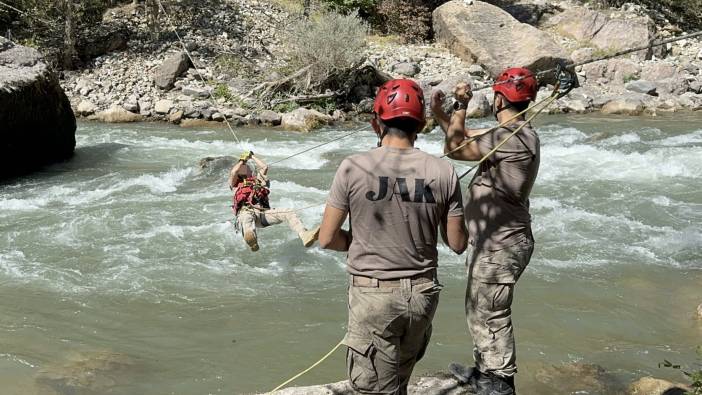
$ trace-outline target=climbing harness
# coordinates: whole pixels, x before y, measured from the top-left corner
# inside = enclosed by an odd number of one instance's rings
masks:
[[[236,190],[233,197],[233,203],[232,208],[235,215],[246,205],[251,207],[258,206],[262,207],[266,209],[270,208],[268,197],[270,193],[269,189],[261,184],[259,180],[255,177],[248,177],[242,181],[236,186]]]

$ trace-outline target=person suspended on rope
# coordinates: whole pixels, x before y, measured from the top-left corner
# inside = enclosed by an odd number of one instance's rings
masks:
[[[539,169],[540,147],[539,137],[533,128],[527,124],[492,155],[480,165],[468,188],[465,212],[469,236],[469,251],[467,256],[468,280],[465,306],[469,331],[474,343],[473,352],[475,367],[467,369],[458,364],[451,364],[450,371],[472,386],[476,394],[514,395],[514,377],[517,372],[511,310],[515,285],[529,263],[534,247],[529,209],[529,197]],[[439,91],[433,92],[431,106],[433,113],[445,135],[445,152],[455,151],[448,156],[455,160],[478,161],[490,152],[526,120],[522,115],[512,122],[461,147],[466,139],[481,134],[482,130],[472,130],[465,127],[466,109],[472,96],[469,84],[461,83],[454,90],[456,112],[449,118],[442,108],[445,95]],[[532,72],[523,68],[509,68],[501,74],[493,87],[494,95],[493,111],[500,125],[526,109],[536,96],[538,84]]]
[[[239,160],[231,169],[228,182],[233,194],[233,203],[232,208],[237,219],[237,226],[241,230],[245,241],[252,251],[259,251],[256,228],[262,228],[286,222],[290,228],[298,234],[305,247],[310,247],[317,239],[319,227],[313,230],[307,230],[297,215],[294,209],[271,209],[269,202],[270,182],[267,176],[268,170],[268,165],[250,151],[246,151],[240,156]],[[248,165],[249,160],[254,160],[257,169],[255,173]]]
[[[347,373],[350,384],[358,392],[368,394],[406,394],[409,379],[416,362],[422,358],[428,345],[432,330],[432,320],[438,304],[441,287],[438,281],[436,270],[438,262],[437,241],[439,230],[444,240],[455,253],[460,254],[466,249],[467,237],[463,217],[461,187],[452,164],[414,148],[417,134],[425,124],[425,109],[422,89],[411,80],[392,80],[379,89],[374,106],[374,118],[371,123],[379,139],[378,148],[346,158],[339,167],[334,178],[323,217],[319,239],[321,248],[347,252],[347,270],[349,274],[347,333],[343,342],[347,347]],[[348,215],[353,230],[341,229]]]

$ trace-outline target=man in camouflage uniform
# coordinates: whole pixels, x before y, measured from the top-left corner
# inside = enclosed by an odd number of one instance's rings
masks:
[[[514,377],[517,371],[514,336],[511,315],[511,308],[515,284],[529,263],[534,247],[529,210],[529,196],[538,172],[540,156],[539,135],[527,124],[494,153],[489,153],[525,122],[523,115],[491,133],[484,130],[465,130],[466,109],[472,95],[468,84],[457,85],[455,92],[455,111],[451,118],[442,110],[443,92],[435,92],[432,98],[432,109],[437,120],[446,135],[445,150],[452,159],[475,161],[489,155],[480,166],[469,187],[465,211],[469,234],[468,281],[466,296],[466,309],[469,331],[473,339],[475,368],[466,370],[456,363],[449,366],[452,372],[471,385],[478,395],[511,395],[515,393]],[[498,121],[502,124],[524,110],[536,96],[537,84],[534,75],[525,68],[507,69],[494,84],[495,95],[493,110]],[[471,143],[464,141],[473,136],[481,136]]]

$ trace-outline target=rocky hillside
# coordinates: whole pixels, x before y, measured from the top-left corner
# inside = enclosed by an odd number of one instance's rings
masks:
[[[208,8],[170,8],[172,21],[192,58],[187,57],[164,15],[160,39],[154,40],[144,9],[131,4],[108,10],[102,19],[106,32],[130,32],[124,48],[99,56],[88,62],[85,69],[64,73],[63,85],[77,114],[88,118],[111,122],[158,120],[190,124],[195,121],[230,121],[233,125],[281,124],[287,119],[315,119],[314,124],[331,122],[368,111],[374,85],[391,76],[405,76],[419,80],[428,91],[437,86],[448,90],[457,79],[469,79],[477,86],[488,86],[499,70],[511,65],[529,66],[536,71],[550,68],[559,62],[582,62],[602,57],[620,50],[648,43],[650,39],[669,37],[686,33],[656,11],[628,3],[613,9],[592,8],[575,1],[520,0],[516,1],[448,1],[432,13],[433,41],[419,44],[407,44],[396,36],[371,36],[363,57],[377,72],[373,78],[352,83],[353,94],[335,100],[332,92],[321,92],[321,100],[272,100],[257,102],[251,93],[258,87],[275,84],[294,72],[286,67],[285,35],[291,22],[303,18],[298,9],[280,6],[286,2],[255,0],[209,2]],[[631,55],[578,67],[577,71],[583,86],[557,102],[549,111],[577,113],[600,111],[610,114],[655,114],[674,111],[702,110],[702,44],[698,38],[646,50]],[[471,109],[471,116],[485,116],[489,112],[491,95],[488,88],[477,95]],[[295,110],[299,106],[312,107],[322,113],[283,117],[282,113]],[[550,78],[546,75],[542,95],[548,94]],[[295,129],[307,129],[298,123],[283,125]],[[91,52],[88,45],[82,52],[100,53],[104,47]]]

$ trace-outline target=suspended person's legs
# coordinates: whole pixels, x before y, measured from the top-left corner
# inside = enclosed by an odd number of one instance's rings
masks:
[[[317,240],[319,232],[319,227],[309,231],[306,229],[293,209],[271,209],[262,213],[260,219],[262,227],[279,224],[285,221],[291,229],[299,235],[305,247],[309,247]]]
[[[241,229],[243,236],[245,241],[252,251],[258,251],[259,247],[257,243],[256,224],[256,219],[257,213],[253,210],[249,208],[244,208],[239,211],[237,216],[237,220]]]

